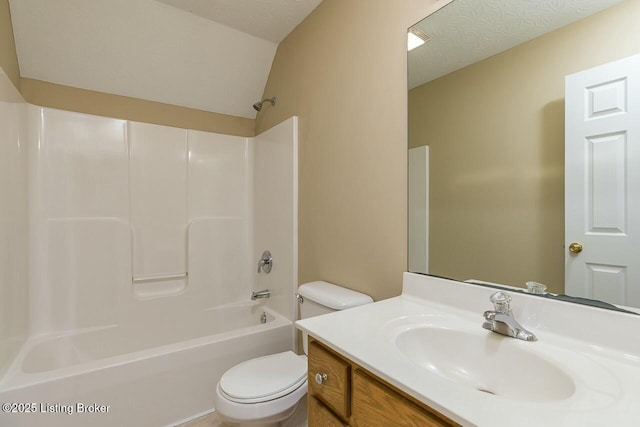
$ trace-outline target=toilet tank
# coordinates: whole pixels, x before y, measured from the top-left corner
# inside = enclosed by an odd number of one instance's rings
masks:
[[[303,319],[346,309],[374,302],[373,299],[368,295],[323,281],[317,281],[315,282],[305,283],[298,288],[298,299],[300,310],[300,318]],[[306,355],[308,352],[307,333],[303,333],[303,347]]]

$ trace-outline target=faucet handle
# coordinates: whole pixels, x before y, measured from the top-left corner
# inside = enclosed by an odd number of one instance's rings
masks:
[[[260,273],[262,269],[266,274],[270,273],[273,266],[273,259],[271,253],[267,250],[265,250],[262,254],[261,258],[258,262],[257,272]]]
[[[512,299],[510,296],[500,291],[493,293],[490,297],[490,301],[493,303],[495,311],[498,313],[507,314],[511,314],[510,302]]]

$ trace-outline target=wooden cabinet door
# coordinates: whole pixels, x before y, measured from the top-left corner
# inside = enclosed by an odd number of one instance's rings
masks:
[[[309,427],[348,427],[338,418],[323,404],[316,398],[309,396],[308,401],[309,406],[308,413],[308,423]]]
[[[346,419],[350,416],[350,364],[316,342],[312,341],[309,346],[309,357],[308,376],[309,394],[318,398],[326,404],[338,415]],[[325,379],[320,383],[315,379],[318,374],[321,376],[326,375]]]
[[[400,426],[405,427],[438,427],[456,425],[440,418],[435,413],[431,413],[415,404],[368,375],[359,369],[354,372],[353,379],[352,412],[353,414],[351,424],[355,427],[360,426],[373,427],[377,426],[384,427]]]

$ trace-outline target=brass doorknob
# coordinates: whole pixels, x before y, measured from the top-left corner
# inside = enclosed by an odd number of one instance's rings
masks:
[[[569,251],[574,254],[578,254],[578,253],[582,252],[583,248],[582,244],[581,244],[577,242],[574,242],[569,245]]]

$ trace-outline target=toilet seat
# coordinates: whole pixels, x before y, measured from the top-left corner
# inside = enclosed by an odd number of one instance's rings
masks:
[[[219,383],[219,390],[224,397],[233,402],[247,404],[266,402],[280,398],[289,394],[301,387],[307,380],[307,358],[296,354],[291,351],[286,352],[270,355],[250,360],[237,365],[225,372]]]
[[[243,424],[244,423],[255,423],[257,419],[261,423],[272,423],[279,422],[291,416],[301,402],[305,400],[308,388],[308,383],[306,380],[300,387],[289,394],[276,399],[264,402],[251,404],[234,402],[230,400],[222,394],[219,385],[215,388],[214,403],[215,410],[220,414],[222,419],[227,422]]]

